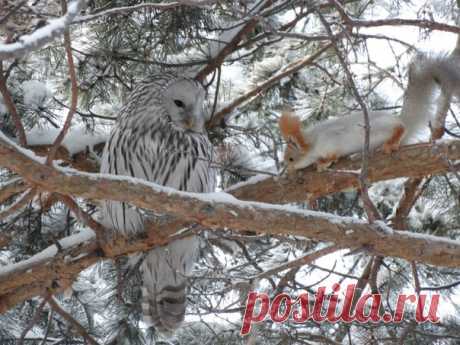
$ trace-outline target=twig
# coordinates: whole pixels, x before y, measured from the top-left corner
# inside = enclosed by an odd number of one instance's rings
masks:
[[[338,245],[332,245],[311,253],[309,253],[299,258],[273,268],[269,270],[263,272],[249,279],[255,279],[259,280],[271,276],[287,269],[295,268],[311,263],[319,258],[327,255],[337,251],[344,248]]]
[[[17,343],[17,345],[23,345],[24,341],[24,339],[27,334],[32,328],[40,319],[41,315],[41,313],[47,301],[47,298],[43,298],[42,302],[40,304],[36,310],[33,317],[29,322],[26,327],[21,334],[21,335]]]
[[[244,37],[254,30],[257,24],[260,20],[261,16],[256,14],[252,14],[252,18],[248,20],[245,24],[237,24],[242,26],[238,33],[222,48],[216,56],[212,58],[208,64],[196,75],[195,79],[199,81],[204,81],[205,79],[213,70],[222,65],[225,60],[225,58],[231,54],[238,48],[238,44],[242,41]],[[262,10],[266,8],[271,5],[271,1],[265,1],[265,3],[261,6],[259,10]]]
[[[27,186],[23,179],[19,177],[15,178],[14,178],[9,181],[5,183],[0,185],[0,204],[4,203],[6,201],[10,198],[19,193],[24,192],[27,188]]]
[[[311,64],[320,56],[332,46],[331,43],[323,46],[318,50],[310,56],[302,59],[297,60],[284,68],[284,71],[272,77],[266,81],[247,92],[243,95],[237,98],[229,104],[217,112],[207,126],[211,128],[219,125],[226,115],[230,113],[237,107],[246,101],[271,87],[285,77],[294,73],[307,66]]]
[[[378,294],[379,292],[377,283],[378,273],[381,266],[383,262],[383,257],[381,256],[374,256],[373,263],[369,277],[369,285],[373,294]]]
[[[41,344],[42,345],[46,345],[47,343],[47,339],[49,335],[49,333],[51,329],[53,317],[54,312],[52,309],[49,314],[46,328],[45,333],[43,336],[43,340]]]
[[[430,287],[420,287],[420,291],[438,291],[446,289],[449,289],[457,286],[460,285],[460,280],[459,280],[452,283],[440,286]]]
[[[63,127],[59,134],[56,138],[53,144],[47,157],[46,164],[50,165],[54,158],[62,142],[70,127],[71,122],[77,108],[78,96],[78,85],[77,83],[75,67],[72,54],[70,34],[67,28],[64,32],[64,43],[68,65],[69,70],[69,74],[71,82],[71,104]],[[62,1],[63,12],[67,11],[66,1]]]
[[[16,4],[4,17],[0,18],[0,25],[4,24],[10,17],[20,9],[23,5],[27,3],[27,0],[23,0]]]
[[[32,34],[21,36],[16,42],[7,44],[0,44],[0,60],[19,58],[34,50],[39,49],[61,35],[67,27],[77,15],[85,2],[84,0],[76,0],[69,5],[69,11],[63,17],[54,20],[54,22],[36,30]]]
[[[3,219],[13,214],[20,209],[29,203],[34,197],[36,193],[36,188],[32,188],[25,192],[24,192],[22,196],[11,205],[4,209],[4,210],[0,211],[0,219]]]
[[[360,107],[363,113],[364,121],[364,142],[362,154],[362,165],[359,180],[360,182],[361,196],[366,213],[370,222],[372,223],[381,218],[381,217],[377,209],[371,200],[368,193],[368,187],[369,183],[368,178],[369,153],[370,131],[369,113],[367,107],[356,86],[354,79],[340,50],[338,47],[336,39],[331,29],[329,24],[321,13],[322,12],[316,11],[322,23],[330,38],[337,57],[347,77],[349,84]]]
[[[104,236],[107,232],[103,225],[94,220],[91,216],[82,209],[80,207],[73,199],[73,198],[67,195],[61,194],[56,195],[60,201],[61,200],[75,215],[82,223],[88,226],[95,232],[98,242],[103,246],[105,238]]]
[[[397,229],[402,229],[406,228],[407,217],[410,211],[417,200],[425,189],[431,179],[417,178],[410,178],[405,182],[404,187],[403,195],[399,201],[395,214],[392,220],[393,226]]]
[[[412,273],[414,279],[415,291],[417,295],[417,300],[418,304],[417,308],[421,308],[424,306],[420,303],[422,303],[420,299],[420,283],[417,271],[416,265],[414,261],[411,261],[411,265]],[[411,331],[413,331],[416,326],[416,322],[413,320],[411,320],[408,325],[404,328],[399,339],[399,344],[401,345],[405,345],[406,343],[406,339],[408,335]]]
[[[17,111],[17,109],[11,96],[8,90],[5,77],[3,73],[3,61],[0,60],[0,92],[3,97],[4,102],[13,121],[15,125],[18,138],[21,145],[25,147],[27,143],[25,131],[20,117]]]
[[[406,19],[394,18],[390,19],[370,20],[362,20],[354,19],[348,14],[346,10],[339,1],[335,0],[329,0],[330,3],[334,4],[346,26],[350,28],[355,27],[368,27],[391,26],[415,26],[417,27],[455,33],[460,33],[460,27],[450,25],[443,23],[428,20],[412,19]]]
[[[92,345],[98,345],[100,344],[93,339],[87,332],[84,327],[79,324],[72,316],[63,309],[55,299],[56,298],[52,297],[48,300],[48,303],[53,310],[57,313],[75,329],[78,333],[81,336]]]
[[[157,10],[163,11],[176,9],[182,6],[201,7],[212,4],[216,2],[216,0],[204,0],[202,1],[181,1],[162,3],[143,3],[131,6],[117,7],[106,10],[95,11],[95,13],[83,16],[79,16],[72,21],[72,24],[80,24],[95,20],[105,16],[111,16],[121,14],[127,14],[136,11],[144,9]]]
[[[371,258],[368,262],[363,271],[355,287],[355,292],[353,296],[352,304],[350,310],[350,315],[355,309],[357,303],[364,292],[366,285],[367,287],[372,270],[374,260]],[[337,334],[335,338],[336,341],[342,342],[343,338],[345,337],[349,330],[351,325],[348,323],[343,323],[339,329],[338,328]]]

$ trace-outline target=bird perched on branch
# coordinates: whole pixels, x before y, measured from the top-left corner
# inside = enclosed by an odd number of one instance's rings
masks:
[[[203,106],[205,91],[202,85],[195,80],[168,74],[163,74],[140,83],[130,95],[128,103],[123,106],[103,152],[101,168],[102,173],[131,176],[184,191],[197,192],[213,192],[215,187],[215,172],[211,164],[213,156],[213,149],[205,130],[205,124],[208,119]],[[199,252],[199,239],[194,236],[175,241],[163,247],[154,249],[149,252],[140,266],[143,281],[142,292],[142,306],[145,323],[153,324],[158,331],[169,333],[179,327],[184,318],[186,303],[187,276],[190,272]],[[106,201],[102,208],[102,223],[115,232],[128,236],[143,232],[147,216],[137,208],[121,202]]]

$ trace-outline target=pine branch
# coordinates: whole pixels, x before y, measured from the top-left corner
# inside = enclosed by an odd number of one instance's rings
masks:
[[[0,60],[0,93],[4,101],[10,115],[15,125],[16,129],[16,133],[18,138],[21,145],[25,147],[27,143],[24,127],[22,123],[21,117],[20,117],[16,107],[7,86],[7,80],[3,72],[3,61]]]
[[[84,0],[76,0],[69,5],[69,11],[62,17],[54,20],[45,26],[28,35],[20,36],[17,42],[6,44],[0,44],[0,60],[12,59],[19,58],[27,54],[44,46],[63,34],[65,30],[79,13],[85,2]]]
[[[47,157],[46,164],[51,164],[69,129],[72,120],[77,108],[78,98],[78,86],[76,74],[76,71],[72,54],[71,40],[69,31],[65,28],[64,35],[64,44],[68,66],[70,80],[71,82],[71,104],[65,121],[62,129],[56,138],[53,144]],[[67,12],[67,6],[66,1],[62,1],[62,6],[63,12]]]
[[[310,167],[290,175],[273,178],[269,177],[261,180],[259,175],[254,178],[255,182],[249,180],[233,187],[227,191],[239,199],[275,203],[285,203],[302,202],[308,199],[313,199],[346,190],[359,188],[358,180],[361,158],[358,154],[338,160],[332,169],[318,173],[314,167]],[[428,143],[404,146],[397,151],[389,155],[379,151],[372,154],[369,158],[369,169],[368,178],[370,183],[402,177],[421,178],[430,175],[438,175],[451,171],[443,156],[453,161],[460,159],[460,141],[446,141],[437,144]]]
[[[17,194],[25,191],[27,187],[23,180],[20,178],[14,178],[9,181],[5,183],[0,185],[0,204],[4,203],[6,201],[13,196]]]
[[[93,339],[88,333],[83,326],[80,325],[69,313],[64,310],[54,298],[55,297],[52,297],[48,299],[48,303],[54,311],[60,315],[63,319],[69,323],[71,327],[77,331],[79,335],[83,337],[89,344],[94,345],[98,345],[100,344]]]
[[[159,3],[143,3],[131,6],[117,7],[106,10],[95,11],[95,13],[83,16],[79,16],[72,21],[72,24],[80,24],[89,22],[103,17],[123,14],[127,14],[132,12],[144,9],[157,10],[161,11],[172,10],[176,9],[182,6],[199,7],[207,6],[212,4],[216,2],[216,0],[188,1],[180,0],[182,1]]]
[[[254,88],[243,95],[237,98],[216,113],[207,125],[208,129],[220,125],[225,116],[231,113],[236,108],[248,100],[267,90],[285,77],[290,75],[311,64],[333,45],[330,43],[323,46],[310,56],[298,60],[290,64],[283,69],[283,71],[277,74],[266,81],[258,85]]]
[[[338,246],[333,245],[326,247],[305,255],[301,257],[291,261],[268,270],[261,273],[251,278],[251,280],[257,279],[258,280],[277,274],[285,270],[300,267],[310,263],[324,256],[328,255],[337,251],[343,249]]]
[[[440,237],[391,230],[378,221],[373,226],[363,221],[345,217],[337,217],[319,212],[307,211],[285,206],[239,201],[225,194],[201,194],[181,192],[138,179],[116,176],[110,178],[105,175],[79,173],[65,169],[49,167],[29,156],[27,152],[5,138],[0,138],[0,165],[14,171],[24,177],[31,185],[46,191],[64,193],[84,198],[110,200],[127,202],[135,206],[171,215],[177,219],[180,227],[183,223],[197,223],[206,228],[218,230],[226,228],[241,232],[250,231],[274,235],[290,235],[306,237],[317,240],[331,242],[343,248],[364,248],[376,255],[397,257],[422,263],[450,267],[460,267],[460,243]],[[104,255],[94,239],[88,244],[57,253],[57,248],[50,257],[41,258],[40,262],[20,263],[18,267],[10,267],[8,271],[0,275],[0,309],[4,311],[19,302],[43,291],[44,287],[55,286],[63,288],[69,285],[79,272],[103,257],[116,257],[134,251],[146,250],[155,245],[164,244],[176,237],[167,237],[179,229],[161,226],[161,233],[156,229],[149,230],[147,239],[128,240],[116,237],[108,246],[114,249]],[[444,144],[432,145],[430,149],[447,149]],[[460,155],[460,146],[457,142],[451,146]]]
[[[29,322],[26,327],[23,331],[18,341],[17,345],[23,345],[25,337],[27,334],[40,319],[43,309],[47,301],[47,298],[44,298],[36,310],[34,315],[32,319]]]
[[[398,18],[375,20],[368,20],[354,19],[348,14],[346,10],[340,2],[336,0],[329,0],[330,4],[335,6],[340,15],[341,19],[348,28],[370,27],[391,26],[411,26],[433,30],[456,33],[460,33],[460,27],[438,22],[428,20],[414,19],[404,19]]]

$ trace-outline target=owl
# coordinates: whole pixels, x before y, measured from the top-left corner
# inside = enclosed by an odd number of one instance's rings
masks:
[[[216,173],[212,165],[213,149],[205,129],[205,124],[208,119],[204,107],[205,90],[200,83],[194,80],[169,74],[163,74],[149,79],[138,84],[120,111],[118,118],[104,149],[101,164],[101,173],[130,176],[142,179],[183,191],[198,192],[213,192],[215,187]],[[198,255],[199,249],[199,238],[189,237],[172,242],[166,246],[151,250],[145,257],[140,267],[142,279],[142,310],[144,321],[163,333],[169,334],[179,327],[184,318],[186,305],[187,278]],[[109,201],[104,201],[101,212],[101,223],[116,233],[130,236],[143,232],[147,214],[126,203]]]

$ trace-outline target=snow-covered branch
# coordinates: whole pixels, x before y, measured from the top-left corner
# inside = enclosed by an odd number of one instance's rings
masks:
[[[0,166],[11,170],[22,176],[29,185],[42,190],[91,199],[104,199],[128,202],[136,206],[172,215],[175,221],[159,228],[149,227],[146,237],[139,239],[112,238],[101,248],[91,231],[60,240],[61,249],[52,246],[31,259],[0,269],[0,311],[5,311],[22,301],[42,293],[44,288],[51,288],[57,291],[68,287],[79,272],[105,257],[111,258],[137,251],[142,251],[167,242],[174,238],[173,234],[188,224],[198,223],[207,228],[216,230],[224,228],[240,231],[253,231],[275,235],[294,235],[333,243],[341,248],[362,248],[378,255],[398,257],[427,264],[452,267],[460,267],[460,242],[434,236],[393,230],[378,222],[373,225],[355,218],[334,216],[329,214],[303,210],[290,206],[241,201],[225,193],[198,194],[178,191],[141,180],[127,177],[84,173],[65,168],[46,166],[43,158],[36,157],[32,152],[18,146],[0,133]],[[456,142],[431,146],[430,151],[440,150],[449,157],[452,152],[459,154],[460,144]],[[432,159],[434,166],[438,164],[436,160]]]
[[[65,30],[79,13],[85,2],[85,0],[76,0],[70,4],[69,4],[67,13],[63,16],[61,18],[50,20],[48,24],[28,35],[24,35],[19,38],[17,42],[6,44],[0,44],[0,60],[19,58],[32,51],[40,48],[63,34]]]
[[[354,218],[333,216],[325,213],[303,210],[290,206],[241,201],[225,193],[198,194],[179,191],[142,180],[128,177],[97,174],[82,173],[69,169],[45,166],[40,159],[34,159],[30,152],[19,147],[3,136],[0,136],[0,166],[7,168],[19,174],[31,185],[42,190],[67,194],[89,199],[123,201],[139,207],[171,215],[183,221],[200,224],[211,229],[229,228],[238,231],[255,231],[260,233],[292,235],[301,236],[319,240],[333,242],[342,246],[355,248],[362,246],[386,256],[393,256],[435,265],[460,266],[460,242],[451,241],[438,237],[381,229]],[[460,146],[456,142],[455,149],[460,151]]]
[[[258,176],[233,186],[227,191],[237,198],[245,200],[255,200],[270,203],[285,203],[302,202],[308,199],[312,199],[350,189],[355,189],[359,187],[358,179],[361,160],[360,155],[354,155],[339,160],[332,168],[322,172],[317,172],[314,167],[310,167],[294,174],[280,177]],[[457,163],[460,159],[460,140],[451,141],[443,141],[435,144],[428,143],[404,146],[390,155],[380,152],[376,152],[369,157],[369,183],[404,177],[420,178],[430,175],[438,175],[451,171],[446,159]]]

